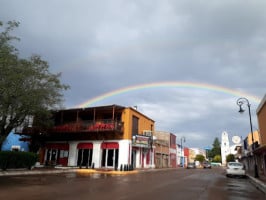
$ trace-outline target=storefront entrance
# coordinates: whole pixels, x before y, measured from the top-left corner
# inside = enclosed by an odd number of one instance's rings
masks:
[[[48,165],[60,165],[67,166],[68,160],[68,155],[69,145],[67,144],[55,143],[51,143],[53,144],[46,144],[45,149],[46,149],[45,164]]]
[[[93,144],[91,143],[79,143],[77,147],[78,149],[78,153],[77,166],[84,167],[91,167],[92,165],[93,146]]]
[[[56,165],[57,161],[59,157],[58,155],[60,151],[61,150],[55,149],[47,149],[46,160],[46,164],[49,165]]]
[[[108,168],[116,168],[118,167],[118,163],[119,147],[118,143],[114,143],[112,142],[110,143],[102,143],[101,147],[102,149],[102,154],[101,167]]]
[[[133,148],[132,150],[132,154],[131,161],[133,163],[131,163],[134,170],[136,167],[136,158],[137,150]]]
[[[86,167],[91,167],[92,165],[92,157],[93,149],[79,149],[78,152],[78,156],[77,165],[81,167],[85,166]]]

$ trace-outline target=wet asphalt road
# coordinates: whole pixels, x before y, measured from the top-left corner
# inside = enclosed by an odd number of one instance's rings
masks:
[[[223,169],[219,168],[214,169],[180,169],[159,171],[125,175],[115,175],[97,174],[85,175],[73,173],[47,175],[0,177],[0,199],[11,200],[29,200],[36,199],[63,200],[83,199],[104,200],[108,199],[115,200],[143,200],[141,199],[150,200],[165,199],[170,200],[174,199],[187,200],[203,200],[207,199],[212,200],[247,200],[251,199],[262,200],[266,200],[266,195],[257,189],[250,183],[248,178],[244,179],[240,178],[226,178]]]

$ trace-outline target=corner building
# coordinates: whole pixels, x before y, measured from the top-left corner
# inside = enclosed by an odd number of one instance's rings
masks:
[[[54,111],[52,119],[55,124],[50,128],[43,128],[39,127],[33,123],[32,127],[23,128],[23,134],[31,136],[32,143],[36,144],[40,144],[39,155],[40,153],[40,164],[45,165],[78,166],[80,167],[114,169],[118,170],[125,167],[140,168],[149,168],[154,167],[154,148],[153,144],[154,120],[151,119],[133,108],[116,105],[106,105],[108,106],[91,107],[85,108],[69,109]]]

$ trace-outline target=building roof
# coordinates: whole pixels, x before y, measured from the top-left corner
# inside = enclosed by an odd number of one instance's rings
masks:
[[[94,110],[94,109],[101,110],[106,110],[110,109],[110,110],[114,108],[115,107],[117,109],[125,109],[125,107],[123,106],[118,105],[114,104],[113,105],[97,106],[93,107],[79,108],[62,109],[58,110],[59,111],[70,111],[68,112],[75,111],[79,111]]]
[[[264,105],[265,105],[266,101],[266,94],[265,94],[258,107],[256,111],[257,115],[261,110]]]
[[[101,111],[108,111],[108,110],[110,111],[114,109],[117,111],[118,110],[122,110],[127,108],[133,110],[135,112],[136,112],[145,117],[153,122],[155,122],[154,120],[140,112],[136,109],[131,107],[127,107],[115,104],[111,105],[97,106],[93,107],[79,108],[62,109],[55,111],[58,112],[68,112],[68,113],[80,111],[91,111],[95,110],[99,111],[103,110]]]

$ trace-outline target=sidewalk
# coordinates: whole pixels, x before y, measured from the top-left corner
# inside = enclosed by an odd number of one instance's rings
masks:
[[[8,169],[5,171],[0,170],[0,176],[9,176],[28,175],[51,174],[68,173],[74,173],[72,172],[83,174],[90,174],[94,173],[107,174],[113,174],[122,175],[139,173],[143,173],[159,171],[166,170],[173,170],[177,168],[161,168],[157,169],[153,168],[137,169],[129,171],[124,171],[109,169],[104,169],[106,168],[101,169],[97,168],[97,169],[86,168],[72,167],[58,167],[60,166],[52,167],[45,167],[41,166],[39,167],[35,167],[31,170],[25,169]]]
[[[132,174],[140,172],[138,170],[128,171],[116,171],[112,170],[94,169],[83,169],[85,168],[80,169],[79,167],[61,167],[49,168],[39,167],[37,168],[33,168],[32,170],[24,169],[9,169],[5,171],[0,170],[0,176],[12,176],[27,175],[31,175],[50,174],[69,173],[91,174],[93,173],[110,174],[115,174],[119,175],[126,174]]]
[[[247,174],[247,177],[250,179],[251,183],[255,185],[255,187],[262,191],[266,196],[266,177],[262,176],[258,177],[260,178],[255,178],[249,174]]]

